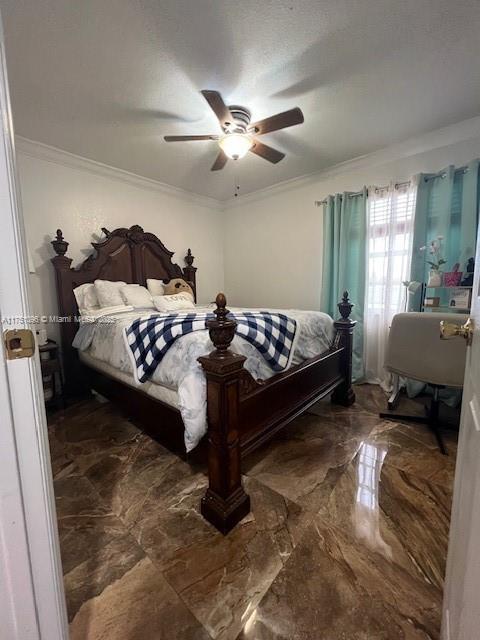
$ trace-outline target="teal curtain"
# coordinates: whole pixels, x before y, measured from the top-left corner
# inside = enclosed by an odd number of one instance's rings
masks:
[[[428,254],[419,250],[439,236],[443,236],[442,251],[446,263],[441,270],[445,272],[452,271],[454,265],[460,262],[460,271],[464,272],[468,259],[474,256],[478,222],[479,184],[479,160],[475,159],[463,169],[457,170],[451,165],[439,174],[421,174],[417,177],[418,186],[415,215],[412,260],[410,279],[422,282],[428,281]],[[419,293],[415,299],[411,300],[411,309],[419,309]]]
[[[419,251],[421,247],[426,245],[439,236],[443,236],[442,251],[446,263],[441,270],[445,272],[451,271],[456,263],[460,263],[460,271],[465,272],[468,259],[475,256],[475,246],[477,234],[480,190],[479,185],[479,166],[480,160],[472,160],[465,168],[460,169],[450,166],[438,174],[421,174],[417,176],[418,184],[414,228],[411,274],[409,279],[421,282],[428,282],[429,266],[426,261],[430,258],[426,252]],[[459,401],[461,393],[450,388],[441,391],[441,398],[448,404],[455,406]],[[407,393],[412,397],[425,390],[425,385],[417,381],[407,380]],[[418,310],[421,304],[420,293],[410,299],[410,310]]]
[[[355,305],[352,312],[352,319],[358,321],[354,331],[353,362],[353,380],[362,380],[364,373],[363,340],[363,327],[366,273],[366,216],[367,187],[359,194],[343,193],[328,197],[324,206],[323,235],[323,269],[321,299],[321,310],[336,318],[338,317],[337,305],[344,291],[348,291],[350,299]]]

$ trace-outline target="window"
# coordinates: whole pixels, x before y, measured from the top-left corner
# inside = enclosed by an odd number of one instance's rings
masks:
[[[372,189],[368,196],[367,205],[367,272],[364,339],[365,345],[366,381],[382,384],[386,389],[389,385],[388,378],[383,366],[389,325],[393,316],[404,309],[406,291],[402,281],[409,279],[413,234],[413,224],[417,186],[408,183],[400,185],[391,185],[384,189]]]

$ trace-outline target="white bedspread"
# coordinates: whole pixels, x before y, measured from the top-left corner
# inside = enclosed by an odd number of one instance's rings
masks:
[[[151,381],[177,390],[180,410],[185,427],[185,445],[188,452],[195,447],[206,432],[206,382],[203,370],[197,361],[198,357],[209,353],[213,348],[207,330],[190,333],[181,337],[171,346],[152,376]],[[82,326],[72,345],[92,357],[106,363],[123,372],[132,374],[131,362],[123,339],[123,329],[138,317],[151,314],[152,310],[137,310],[111,314],[99,320]],[[334,331],[332,318],[325,313],[310,311],[261,309],[265,311],[281,312],[295,319],[298,333],[292,365],[296,364],[320,354],[328,349],[332,341]],[[256,348],[241,337],[236,336],[232,342],[231,349],[247,358],[244,366],[255,379],[267,379],[276,374],[270,367]],[[211,311],[213,307],[197,307],[198,312]],[[244,311],[248,309],[231,308],[232,311]]]

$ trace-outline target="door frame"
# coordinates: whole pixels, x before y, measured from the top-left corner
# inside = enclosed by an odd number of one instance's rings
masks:
[[[0,350],[0,617],[4,636],[17,640],[68,640],[68,628],[46,420],[38,352],[33,357],[7,361],[3,336],[4,329],[31,328],[26,244],[16,171],[13,127],[10,107],[3,27],[0,18],[0,209],[2,220],[0,239],[0,315],[2,335]]]
[[[478,438],[480,438],[480,413],[478,387],[479,360],[474,356],[480,348],[480,326],[478,321],[480,313],[480,226],[477,233],[477,243],[474,279],[471,296],[470,317],[475,321],[472,345],[467,350],[458,449],[450,523],[448,552],[443,600],[441,640],[468,640],[477,636],[480,613],[478,613],[478,588],[480,584],[480,563],[478,555],[478,533],[480,529],[480,459],[474,455],[478,453]],[[468,527],[463,526],[466,511],[472,516]],[[462,575],[456,571],[460,565],[463,570]]]

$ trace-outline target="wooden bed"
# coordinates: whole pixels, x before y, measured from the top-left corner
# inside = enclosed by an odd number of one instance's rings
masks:
[[[229,318],[224,294],[217,295],[216,319],[209,322],[209,332],[214,348],[209,355],[199,358],[207,379],[208,463],[209,486],[201,504],[201,511],[204,517],[225,535],[236,524],[250,511],[250,501],[241,484],[241,458],[273,436],[277,431],[320,399],[331,393],[333,402],[349,407],[355,400],[352,384],[352,341],[355,322],[349,318],[352,307],[346,292],[338,306],[341,318],[334,323],[336,334],[333,346],[327,351],[263,382],[256,382],[243,366],[245,358],[228,350],[235,333],[236,322]],[[95,251],[76,269],[71,268],[71,259],[66,256],[68,245],[59,229],[52,245],[57,255],[52,260],[55,269],[59,312],[66,320],[60,324],[66,393],[77,394],[82,380],[84,389],[91,388],[118,404],[150,434],[178,450],[183,442],[183,424],[179,411],[137,389],[81,363],[72,342],[78,328],[76,318],[78,313],[73,289],[81,284],[101,279],[146,285],[146,278],[165,279],[181,277],[188,281],[196,295],[196,269],[193,265],[194,258],[189,248],[183,269],[171,261],[173,255],[154,234],[144,232],[140,225],[110,231],[102,229],[106,237],[102,242],[92,244]]]

